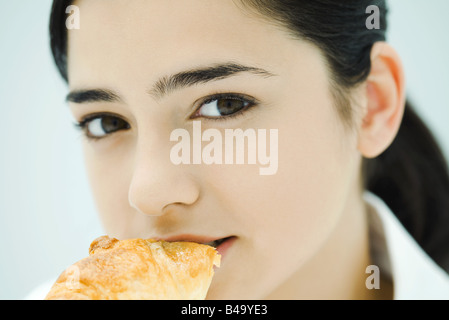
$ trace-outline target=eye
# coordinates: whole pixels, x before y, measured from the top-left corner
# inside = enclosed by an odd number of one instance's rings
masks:
[[[194,117],[219,118],[227,117],[235,115],[247,109],[256,104],[252,99],[243,97],[239,95],[225,94],[223,95],[217,95],[206,99],[196,111]]]
[[[77,126],[84,130],[87,137],[97,139],[102,138],[115,132],[122,130],[126,130],[130,129],[129,124],[124,120],[116,116],[110,115],[95,115],[85,119]]]

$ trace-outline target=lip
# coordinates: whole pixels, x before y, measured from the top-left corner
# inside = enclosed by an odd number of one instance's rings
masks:
[[[221,256],[224,257],[226,253],[233,244],[237,238],[236,236],[230,236],[232,237],[227,237],[227,239],[218,246],[217,247],[216,249]]]
[[[226,240],[216,247],[217,252],[223,257],[232,245],[237,238],[236,236],[232,236],[214,237],[198,235],[188,234],[179,234],[181,235],[176,235],[164,238],[159,238],[159,240],[170,242],[193,242],[203,244],[217,240],[224,239]]]
[[[194,242],[203,244],[206,243],[225,238],[227,238],[226,236],[224,237],[213,237],[197,235],[187,234],[180,234],[182,235],[177,235],[165,238],[161,238],[159,239],[164,241],[171,242]]]

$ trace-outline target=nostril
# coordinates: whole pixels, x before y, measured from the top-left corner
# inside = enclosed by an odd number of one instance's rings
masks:
[[[128,200],[130,207],[141,213],[148,215],[157,216],[163,215],[173,208],[183,208],[186,206],[192,205],[198,200],[200,192],[200,187],[195,178],[185,169],[169,167],[170,168],[160,167],[155,167],[150,170],[150,165],[141,160],[140,165],[136,165],[128,190]]]
[[[185,206],[186,204],[182,202],[174,202],[172,203],[166,204],[162,209],[161,211],[164,213],[168,211],[171,207],[176,206]]]
[[[162,209],[159,213],[158,213],[154,211],[151,211],[145,208],[141,209],[138,205],[136,205],[132,202],[130,200],[129,204],[131,207],[132,208],[138,212],[145,215],[157,216],[161,216],[163,213]]]
[[[142,190],[138,191],[134,190],[133,192],[131,187],[128,197],[128,200],[130,207],[140,213],[145,215],[158,216],[162,215],[163,210],[158,209],[156,203],[152,200],[150,195],[146,195],[142,193]]]

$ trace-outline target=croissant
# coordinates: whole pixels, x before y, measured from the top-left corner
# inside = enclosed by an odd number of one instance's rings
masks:
[[[89,256],[79,261],[64,271],[59,277],[50,290],[45,300],[133,300],[142,299],[153,300],[157,299],[164,300],[178,299],[197,300],[205,298],[214,274],[214,264],[217,268],[220,264],[220,256],[212,246],[190,242],[168,242],[149,239],[138,239],[118,240],[105,235],[94,240],[90,246]]]

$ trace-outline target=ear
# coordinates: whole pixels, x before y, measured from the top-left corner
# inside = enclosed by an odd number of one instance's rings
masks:
[[[359,132],[358,149],[363,156],[367,158],[373,158],[378,156],[388,148],[396,136],[402,121],[405,105],[405,78],[402,64],[398,54],[391,46],[384,42],[376,42],[371,51],[371,70],[366,82],[365,93],[365,104],[364,112]]]

